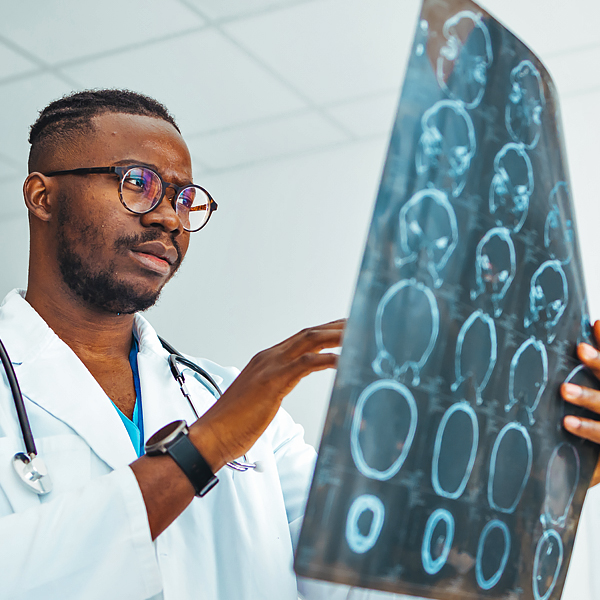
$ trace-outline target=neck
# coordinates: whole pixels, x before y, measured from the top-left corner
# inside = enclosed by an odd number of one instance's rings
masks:
[[[112,314],[87,304],[63,284],[46,291],[35,285],[30,279],[25,298],[48,325],[75,353],[84,362],[113,358],[122,359],[128,356],[131,346],[134,314],[120,315]]]

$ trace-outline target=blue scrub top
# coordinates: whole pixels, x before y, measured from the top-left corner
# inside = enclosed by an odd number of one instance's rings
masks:
[[[125,416],[119,408],[113,403],[128,433],[138,457],[142,456],[144,453],[143,413],[142,412],[141,391],[137,358],[139,347],[137,341],[134,336],[132,347],[129,355],[129,359],[133,374],[136,398],[132,420]]]

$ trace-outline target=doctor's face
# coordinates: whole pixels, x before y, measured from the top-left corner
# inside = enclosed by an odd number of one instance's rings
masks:
[[[151,212],[141,215],[129,212],[121,203],[119,197],[119,177],[113,174],[90,174],[86,175],[65,175],[56,178],[58,184],[56,229],[57,261],[63,281],[86,304],[107,312],[127,314],[147,309],[155,303],[164,285],[178,269],[188,248],[189,238],[171,204],[173,190],[169,189],[158,207]],[[57,165],[56,169],[129,165],[144,165],[152,168],[166,181],[181,186],[192,182],[191,158],[182,137],[169,123],[157,118],[117,113],[102,115],[94,119],[95,131],[86,138],[76,160],[78,164]]]

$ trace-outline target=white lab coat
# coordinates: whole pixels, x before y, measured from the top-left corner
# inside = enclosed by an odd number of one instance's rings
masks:
[[[248,453],[248,460],[260,462],[261,472],[237,473],[225,467],[218,473],[219,483],[205,498],[197,498],[156,541],[152,542],[141,492],[129,464],[137,458],[132,443],[112,403],[75,354],[53,332],[17,291],[11,292],[0,307],[0,336],[13,362],[25,400],[39,455],[45,460],[55,489],[42,498],[27,489],[15,474],[11,462],[14,454],[25,450],[6,376],[0,383],[0,599],[146,599],[185,600],[199,597],[214,600],[297,600],[297,584],[292,568],[292,538],[301,521],[316,452],[303,441],[302,430],[283,409]],[[169,371],[167,356],[149,322],[137,315],[134,330],[140,346],[138,358],[146,439],[168,422],[181,418],[193,423],[194,415]],[[185,378],[199,413],[205,412],[214,402],[213,396],[190,375]],[[238,372],[201,359],[199,363],[226,389]]]

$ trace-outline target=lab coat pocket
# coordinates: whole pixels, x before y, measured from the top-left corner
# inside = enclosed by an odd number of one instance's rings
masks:
[[[49,494],[40,497],[42,502],[52,501],[58,495],[75,489],[89,482],[91,474],[91,451],[87,443],[77,435],[57,435],[39,438],[36,442],[39,456],[43,458],[52,481],[52,490]]]

